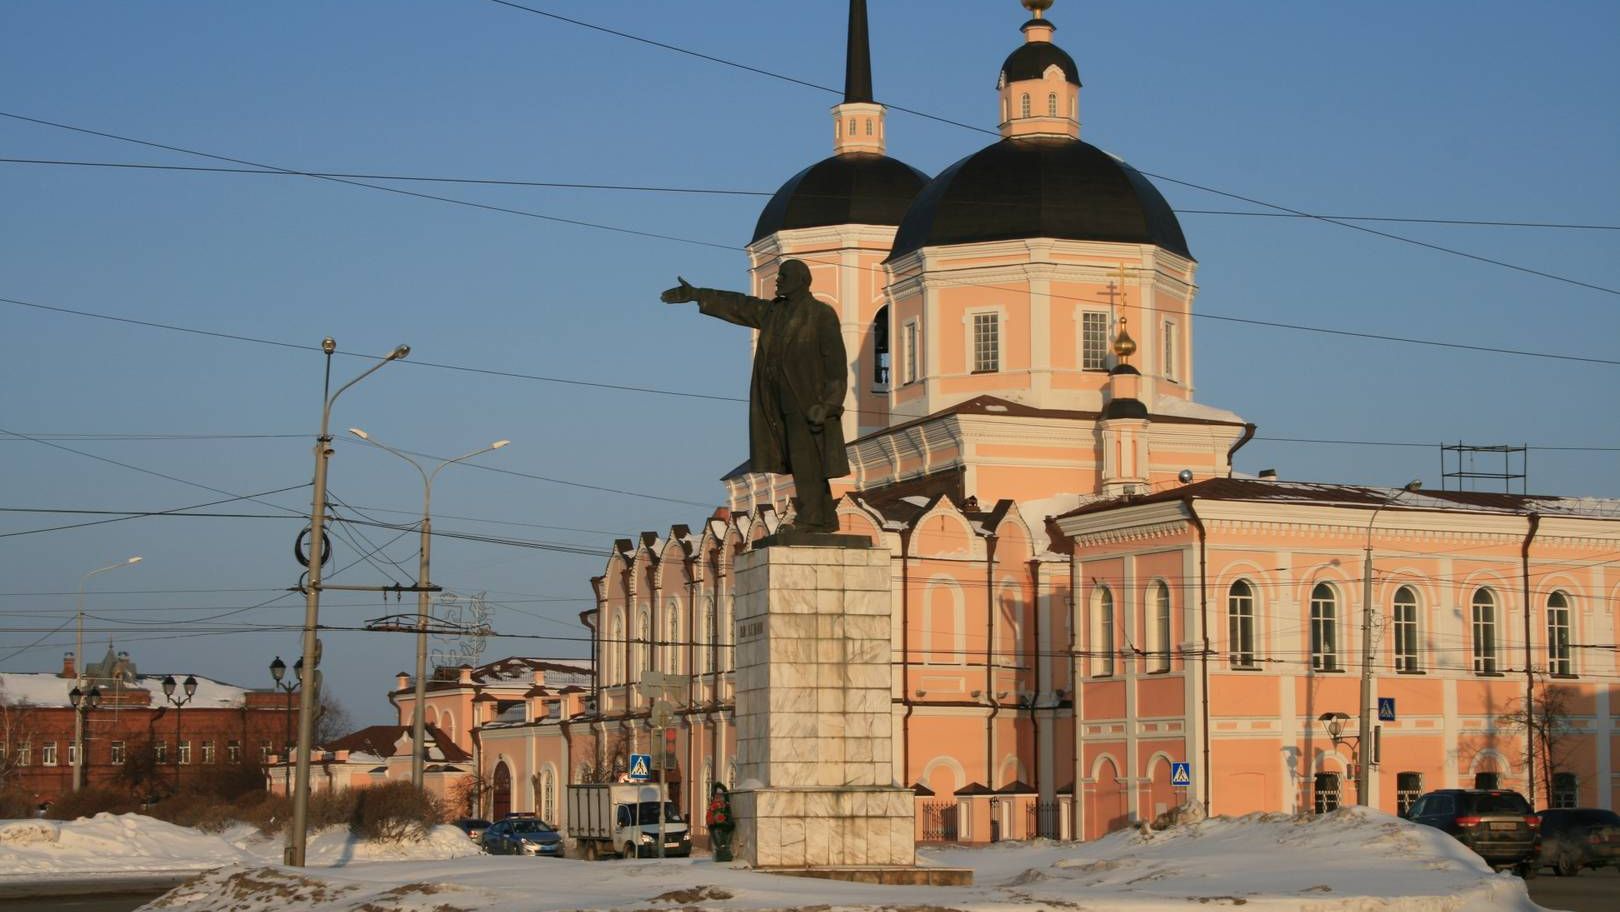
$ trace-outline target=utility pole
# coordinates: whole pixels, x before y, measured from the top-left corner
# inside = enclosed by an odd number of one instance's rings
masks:
[[[314,448],[315,464],[311,517],[309,552],[307,557],[306,612],[303,634],[303,660],[312,682],[301,688],[299,694],[298,749],[293,800],[293,814],[284,861],[291,866],[304,866],[307,845],[307,819],[316,686],[318,679],[319,646],[317,638],[321,569],[325,559],[324,508],[328,460],[332,452],[329,422],[332,406],[342,393],[388,363],[406,357],[410,351],[409,346],[400,345],[370,368],[324,399],[319,435]],[[329,389],[331,358],[336,348],[335,340],[327,336],[321,344],[326,357],[324,390]]]
[[[137,555],[122,561],[91,570],[83,575],[79,589],[77,604],[77,623],[75,665],[76,680],[74,690],[84,692],[87,687],[86,667],[83,643],[84,613],[84,596],[89,579],[95,575],[139,563],[143,558]],[[85,714],[75,710],[74,763],[72,774],[72,790],[76,792],[82,788],[85,780],[84,772],[86,764],[85,747]]]

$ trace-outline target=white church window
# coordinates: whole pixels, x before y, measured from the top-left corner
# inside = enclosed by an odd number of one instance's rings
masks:
[[[1177,379],[1178,374],[1177,365],[1177,328],[1175,323],[1171,321],[1165,321],[1163,325],[1162,357],[1163,367],[1163,375],[1165,379],[1173,381]]]
[[[1547,599],[1547,631],[1548,673],[1556,675],[1572,675],[1572,666],[1570,648],[1570,613],[1568,597],[1561,591],[1555,591]]]
[[[1312,668],[1319,671],[1339,671],[1337,648],[1337,623],[1336,596],[1334,590],[1325,583],[1314,587],[1310,601],[1311,625],[1311,654]]]
[[[1471,604],[1472,655],[1474,673],[1497,674],[1497,652],[1496,607],[1495,596],[1489,589],[1481,588],[1474,593]]]
[[[914,320],[905,324],[903,361],[904,375],[903,383],[908,384],[916,382],[919,378],[919,326]]]
[[[1150,672],[1169,672],[1171,664],[1171,605],[1169,587],[1162,581],[1158,581],[1151,587],[1150,604],[1152,641],[1150,647],[1149,668]]]
[[[1239,580],[1230,586],[1228,601],[1228,652],[1230,665],[1234,668],[1255,668],[1255,617],[1253,589],[1245,580]]]
[[[1058,98],[1056,93],[1051,93],[1048,97],[1048,106],[1047,115],[1054,117],[1058,115]]]
[[[867,136],[873,136],[873,119],[868,118],[865,123],[865,132]]]
[[[1105,586],[1096,588],[1093,599],[1093,635],[1092,639],[1093,675],[1099,677],[1113,676],[1115,669],[1114,622],[1114,601],[1111,591]]]
[[[1031,117],[1031,107],[1030,96],[1025,92],[1021,97],[1020,103],[1021,117],[1026,118]]]
[[[991,312],[973,314],[973,373],[997,372],[1000,366],[999,353],[999,314]]]
[[[1081,368],[1085,370],[1102,370],[1107,368],[1108,338],[1108,314],[1104,311],[1084,311],[1082,315],[1081,340]]]

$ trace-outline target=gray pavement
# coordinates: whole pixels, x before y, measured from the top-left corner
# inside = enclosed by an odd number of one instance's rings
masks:
[[[1572,912],[1614,912],[1620,908],[1620,870],[1607,868],[1599,870],[1587,870],[1575,877],[1556,877],[1546,868],[1540,876],[1527,881],[1530,896],[1538,904],[1548,909]]]

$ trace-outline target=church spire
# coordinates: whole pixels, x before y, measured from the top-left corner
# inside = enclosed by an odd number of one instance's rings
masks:
[[[845,102],[870,103],[874,101],[872,84],[870,50],[865,0],[851,0],[847,42]]]
[[[846,85],[844,102],[832,108],[835,124],[835,153],[840,155],[852,153],[884,154],[886,146],[884,131],[884,107],[875,103],[872,83],[870,46],[867,21],[867,6],[865,0],[851,0],[846,51]]]

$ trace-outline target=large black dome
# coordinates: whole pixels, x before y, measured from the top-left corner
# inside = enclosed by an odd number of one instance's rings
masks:
[[[889,259],[929,246],[1034,238],[1153,244],[1185,257],[1192,258],[1176,215],[1156,188],[1136,170],[1081,140],[1057,137],[1026,137],[1001,140],[953,164],[925,187],[901,222]]]
[[[899,225],[918,193],[928,182],[928,175],[895,159],[877,153],[845,153],[832,156],[808,167],[791,178],[779,189],[761,213],[753,237],[754,241],[783,230],[847,224]]]

